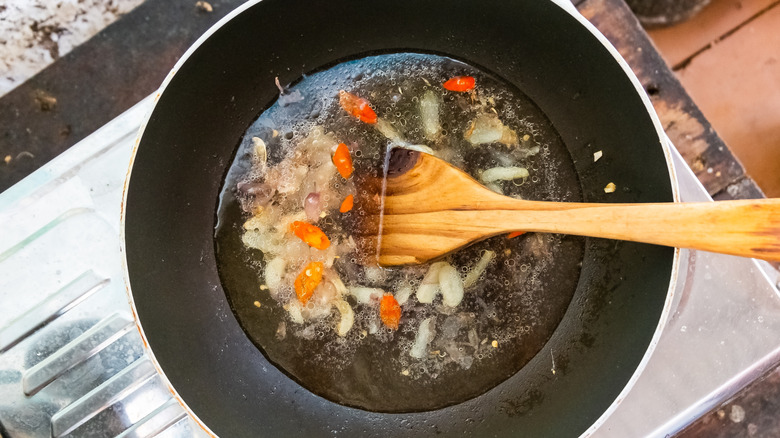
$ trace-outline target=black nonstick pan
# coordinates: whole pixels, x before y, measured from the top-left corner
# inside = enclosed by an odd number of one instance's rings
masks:
[[[378,54],[407,52],[442,55],[479,67],[526,94],[555,128],[570,157],[584,202],[674,202],[675,188],[662,130],[638,82],[602,37],[569,7],[552,1],[334,1],[264,0],[248,3],[209,31],[181,60],[163,86],[136,148],[123,206],[124,240],[128,283],[138,323],[153,358],[175,394],[206,431],[222,437],[291,436],[479,436],[579,436],[595,429],[616,405],[650,355],[666,316],[668,299],[676,278],[676,251],[672,248],[599,239],[583,239],[582,264],[563,318],[541,348],[518,371],[469,399],[427,410],[412,402],[409,409],[369,409],[318,395],[269,360],[225,285],[233,283],[217,265],[215,237],[218,203],[224,180],[247,128],[279,97],[275,79],[284,85],[343,61]],[[611,181],[619,188],[612,194],[603,190]],[[593,155],[598,150],[604,155],[595,166]]]

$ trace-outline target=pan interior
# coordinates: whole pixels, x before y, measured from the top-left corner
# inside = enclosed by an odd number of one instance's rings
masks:
[[[479,396],[516,373],[541,350],[561,321],[577,288],[584,251],[584,239],[572,236],[528,234],[510,240],[503,236],[493,237],[449,257],[448,261],[465,272],[489,249],[497,254],[480,281],[470,288],[458,308],[448,309],[438,301],[422,306],[413,295],[403,307],[400,329],[394,332],[380,327],[376,305],[357,303],[353,297],[346,298],[357,314],[353,328],[343,338],[334,333],[338,312],[317,321],[295,324],[277,300],[265,289],[264,271],[269,257],[242,244],[243,223],[251,216],[243,211],[236,184],[251,178],[253,138],[261,138],[267,146],[269,168],[280,162],[316,126],[333,133],[343,143],[360,146],[361,156],[355,156],[356,172],[375,172],[381,167],[389,140],[376,130],[346,115],[338,104],[338,91],[343,88],[371,100],[379,116],[391,123],[409,144],[428,144],[444,157],[475,177],[490,167],[522,166],[530,170],[529,178],[498,183],[505,195],[548,201],[582,201],[582,189],[572,160],[558,132],[537,105],[521,91],[490,72],[446,57],[415,53],[393,53],[348,60],[301,78],[279,101],[261,113],[244,134],[222,187],[215,238],[219,276],[233,311],[246,334],[271,362],[308,390],[337,403],[377,412],[412,412],[434,410]],[[518,147],[493,143],[474,147],[463,138],[473,126],[474,113],[468,109],[476,99],[486,99],[502,121],[518,133]],[[385,288],[401,277],[415,275],[406,268],[387,269],[381,281],[366,279],[364,273],[347,259],[338,259],[333,265],[348,286],[359,284]],[[425,137],[419,114],[419,100],[429,90],[441,97],[440,107],[442,134],[435,141]],[[422,321],[433,318],[436,335],[423,359],[411,358],[409,352]],[[479,94],[443,92],[442,80],[457,75],[475,76]]]

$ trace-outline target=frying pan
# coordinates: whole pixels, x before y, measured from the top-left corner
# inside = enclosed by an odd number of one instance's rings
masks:
[[[494,73],[523,91],[545,112],[565,143],[578,174],[585,202],[667,202],[677,199],[668,152],[659,123],[643,91],[613,47],[564,1],[352,1],[263,0],[249,2],[221,21],[190,49],[165,81],[135,150],[123,206],[123,241],[129,290],[138,326],[157,367],[180,402],[207,432],[224,437],[261,436],[417,436],[433,434],[479,436],[577,436],[591,432],[608,416],[641,371],[656,342],[667,313],[677,271],[677,251],[671,248],[587,238],[579,283],[564,318],[543,349],[517,373],[480,396],[449,407],[425,412],[387,414],[347,407],[312,394],[274,366],[243,331],[230,306],[217,271],[213,239],[218,197],[224,176],[245,130],[278,97],[274,78],[285,84],[342,60],[389,52],[435,53],[459,59]],[[610,181],[626,189],[607,195],[602,188]],[[604,156],[595,167],[592,154],[601,149]],[[551,372],[551,352],[557,372]]]

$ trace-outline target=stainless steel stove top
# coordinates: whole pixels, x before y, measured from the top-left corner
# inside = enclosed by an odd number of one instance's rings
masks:
[[[150,96],[0,196],[0,417],[1,431],[10,438],[27,437],[106,436],[137,437],[158,436],[185,437],[206,435],[182,408],[145,353],[126,297],[119,241],[120,213],[123,185],[138,128],[153,104]],[[669,318],[654,352],[633,385],[614,410],[591,435],[600,437],[663,436],[678,431],[780,361],[780,297],[776,288],[777,272],[758,261],[695,251],[681,251],[681,270]],[[683,201],[711,200],[675,149],[673,155]]]

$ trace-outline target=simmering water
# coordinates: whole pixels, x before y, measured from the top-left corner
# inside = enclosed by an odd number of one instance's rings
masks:
[[[273,294],[264,288],[267,258],[261,251],[244,246],[242,224],[251,216],[243,211],[252,200],[236,191],[237,183],[264,179],[253,162],[253,136],[262,139],[267,146],[269,170],[294,154],[316,132],[351,146],[356,174],[381,175],[385,151],[391,143],[428,146],[439,156],[479,179],[485,170],[497,167],[524,167],[530,172],[527,178],[495,182],[490,187],[509,196],[548,201],[582,201],[580,185],[568,151],[544,113],[518,89],[487,72],[447,57],[402,53],[369,57],[345,62],[305,77],[286,91],[281,99],[261,114],[244,135],[223,187],[215,237],[220,275],[232,307],[245,332],[274,364],[310,391],[336,402],[373,411],[402,412],[430,410],[458,403],[484,393],[518,371],[541,350],[563,317],[577,285],[584,248],[584,238],[530,233],[511,239],[499,235],[453,254],[446,259],[465,278],[487,250],[496,255],[478,281],[466,290],[463,300],[455,309],[442,305],[440,296],[431,304],[419,303],[414,294],[403,304],[400,326],[396,332],[380,324],[377,304],[360,304],[352,297],[345,297],[355,312],[354,326],[340,338],[334,330],[340,316],[334,307],[326,316],[296,324],[282,305],[294,295],[292,284],[286,284]],[[406,286],[416,290],[429,266],[368,269],[354,263],[355,255],[345,251],[332,265],[346,286],[368,286],[395,293]],[[474,145],[466,139],[475,132],[475,120],[487,115],[498,119],[516,134],[516,144],[508,145],[496,142]],[[340,89],[368,99],[389,128],[377,129],[346,114],[338,104]],[[325,216],[318,224],[334,242],[345,243],[351,234],[349,216]],[[435,336],[421,359],[409,355],[422,321],[433,317]],[[465,75],[476,78],[476,93],[453,93],[440,87],[444,79]],[[420,99],[436,97],[439,129],[432,134],[421,117]],[[339,177],[329,183],[332,191],[360,190]],[[295,204],[273,201],[267,208]],[[350,215],[360,215],[359,204]],[[341,200],[331,199],[331,207]]]

